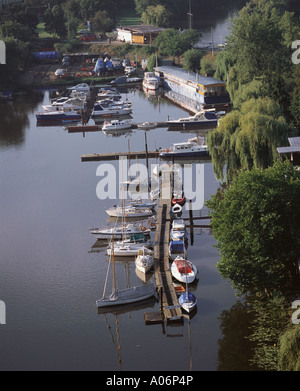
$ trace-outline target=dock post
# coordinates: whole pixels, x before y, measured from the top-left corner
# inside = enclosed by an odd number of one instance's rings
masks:
[[[194,244],[194,230],[193,215],[192,202],[193,201],[189,200],[189,212],[190,228],[191,244],[192,247]]]

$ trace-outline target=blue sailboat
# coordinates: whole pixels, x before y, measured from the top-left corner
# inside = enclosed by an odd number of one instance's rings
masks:
[[[189,313],[195,308],[197,304],[197,300],[195,296],[190,292],[186,291],[179,297],[179,303],[182,308],[187,312]]]

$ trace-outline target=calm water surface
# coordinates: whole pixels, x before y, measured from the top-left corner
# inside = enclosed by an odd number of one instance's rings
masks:
[[[102,133],[68,134],[62,126],[40,127],[36,125],[35,112],[49,102],[49,92],[19,97],[13,103],[0,105],[0,272],[0,297],[7,305],[7,326],[0,326],[0,369],[5,370],[201,370],[239,369],[242,360],[247,358],[247,352],[236,355],[237,335],[241,336],[238,350],[243,351],[242,317],[235,316],[240,310],[232,288],[220,276],[216,268],[218,257],[214,239],[208,234],[196,230],[194,246],[189,246],[188,257],[199,269],[199,279],[194,292],[198,299],[198,310],[190,321],[185,320],[184,325],[163,329],[162,325],[145,326],[143,313],[158,310],[158,303],[154,301],[124,309],[120,312],[98,315],[95,303],[102,295],[107,267],[105,248],[94,251],[95,240],[89,232],[89,227],[106,226],[108,218],[105,209],[116,203],[110,200],[100,201],[96,195],[97,178],[96,173],[99,162],[81,163],[81,154],[117,151],[127,151],[129,138],[131,150],[144,150],[144,131],[135,130],[132,134],[109,138]],[[186,116],[186,112],[165,101],[150,101],[141,90],[122,95],[133,102],[133,118],[135,122],[158,121]],[[150,150],[158,146],[167,147],[174,142],[184,141],[195,135],[168,131],[164,128],[151,130],[147,135]],[[118,281],[123,286],[137,282],[134,262],[121,262],[116,265]],[[205,198],[216,191],[218,185],[210,163],[205,163]]]

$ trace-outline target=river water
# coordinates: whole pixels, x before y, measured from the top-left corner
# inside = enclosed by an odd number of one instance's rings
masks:
[[[70,134],[61,126],[37,126],[34,112],[42,110],[42,104],[49,104],[51,91],[42,91],[15,98],[13,103],[0,104],[0,298],[6,305],[6,325],[0,325],[0,370],[36,370],[157,371],[250,370],[250,348],[246,338],[249,333],[244,303],[238,300],[228,282],[222,279],[216,267],[219,258],[214,239],[208,231],[196,227],[193,246],[189,242],[188,257],[198,268],[198,282],[193,288],[198,301],[197,311],[180,326],[144,325],[144,313],[159,310],[158,301],[152,300],[105,314],[98,314],[95,301],[102,296],[108,264],[105,248],[95,247],[95,241],[88,228],[109,225],[106,209],[116,204],[116,200],[100,200],[95,191],[100,180],[95,174],[101,162],[81,163],[81,154],[123,151],[145,150],[145,132],[138,130],[117,137],[107,136],[101,132],[82,134]],[[142,90],[133,90],[121,95],[133,102],[133,122],[160,121],[187,116],[186,112],[163,99],[149,99]],[[168,146],[194,137],[195,133],[169,132],[165,127],[147,131],[148,149]],[[116,263],[117,281],[123,287],[138,283],[134,262],[123,262]],[[204,175],[204,195],[206,199],[217,190],[218,184],[214,175],[212,163],[203,163]],[[216,42],[222,43],[228,23],[226,18],[215,25]],[[202,34],[210,41],[210,26],[206,26]],[[117,162],[112,162],[118,176],[115,183],[121,180]],[[112,287],[109,278],[108,291]]]
[[[89,227],[106,226],[108,218],[105,210],[115,204],[116,200],[101,200],[97,197],[96,188],[100,178],[95,175],[100,162],[81,163],[81,154],[120,151],[127,151],[129,139],[131,151],[144,149],[144,131],[136,130],[129,134],[118,137],[107,136],[102,133],[70,134],[61,126],[38,127],[34,114],[49,102],[49,92],[42,92],[15,98],[13,103],[1,104],[0,109],[1,124],[0,133],[0,299],[6,303],[6,325],[0,326],[0,369],[5,370],[171,370],[208,370],[245,368],[235,356],[237,338],[230,339],[235,332],[242,336],[238,348],[247,362],[247,349],[243,350],[243,317],[236,318],[240,308],[231,286],[221,278],[217,270],[218,254],[213,237],[199,228],[195,230],[194,246],[189,245],[188,258],[197,265],[199,273],[194,293],[198,299],[197,312],[181,326],[169,326],[165,329],[160,325],[145,326],[144,313],[158,310],[158,303],[154,301],[123,309],[119,313],[98,314],[95,303],[102,296],[107,266],[106,248],[93,248],[95,241],[89,231]],[[148,100],[143,91],[135,90],[122,95],[133,103],[133,120],[137,122],[166,120],[168,116],[175,119],[188,114],[165,100]],[[149,151],[159,146],[166,147],[194,136],[194,133],[169,132],[164,127],[147,132]],[[116,266],[119,285],[133,284],[137,282],[134,262],[119,262]],[[204,194],[207,199],[218,187],[211,163],[204,163]],[[114,162],[118,175],[118,162]]]

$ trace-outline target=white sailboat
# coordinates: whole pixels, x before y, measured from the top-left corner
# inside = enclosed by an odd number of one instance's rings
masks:
[[[124,208],[119,206],[117,206],[106,210],[107,214],[111,217],[115,217],[119,218],[124,216],[126,219],[129,218],[140,218],[144,217],[146,218],[152,216],[153,214],[152,210],[145,208],[146,209],[134,207],[128,207]]]
[[[108,296],[106,296],[106,289],[108,277],[108,271],[107,273],[104,290],[103,297],[95,302],[98,308],[127,304],[144,300],[149,298],[155,295],[156,289],[154,283],[149,283],[119,290],[116,287],[115,271],[114,256],[114,251],[112,251],[113,275],[113,288],[112,293]],[[112,250],[114,250],[114,246],[112,241]]]
[[[144,252],[145,254],[152,255],[152,251],[144,244],[137,243],[133,243],[119,242],[114,246],[114,250],[111,246],[107,248],[107,253],[110,257],[111,256],[113,252],[116,257],[134,257],[138,255],[140,251]]]
[[[90,229],[90,233],[96,236],[97,239],[102,240],[111,240],[113,236],[114,240],[121,240],[125,238],[126,236],[128,237],[131,235],[138,234],[142,233],[146,235],[150,235],[150,229],[142,225],[133,224],[129,224],[124,227],[123,226],[119,226],[111,228],[102,229],[100,228],[92,228]]]

